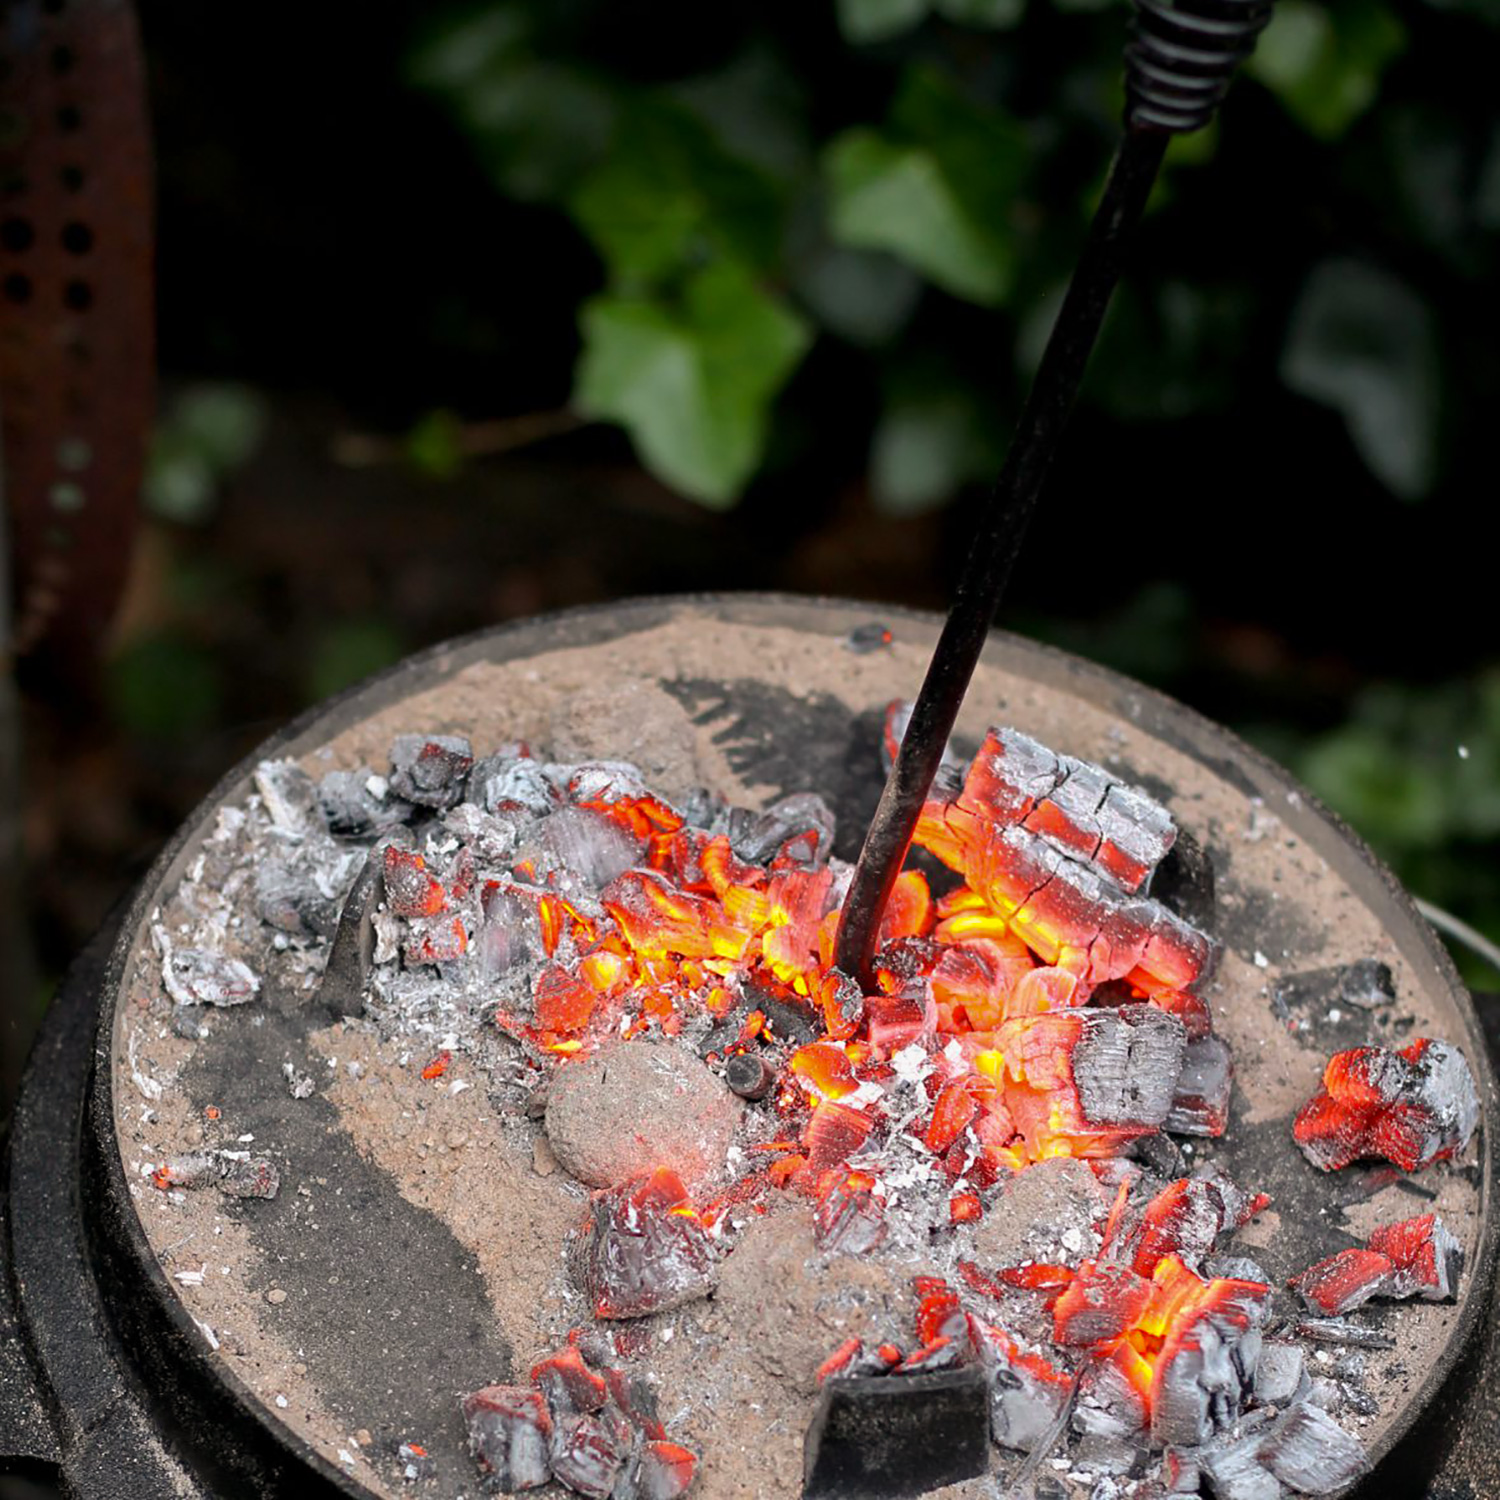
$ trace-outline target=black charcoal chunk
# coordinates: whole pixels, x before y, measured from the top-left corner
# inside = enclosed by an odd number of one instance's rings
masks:
[[[893,1377],[832,1377],[823,1384],[818,1407],[804,1439],[804,1500],[899,1500],[984,1474],[988,1468],[989,1420],[987,1382],[983,1371],[973,1366],[938,1373]]]
[[[441,810],[451,807],[463,799],[465,783],[474,762],[469,741],[459,736],[401,735],[393,742],[390,753],[392,769],[390,780],[391,790],[399,797],[422,806]]]
[[[823,798],[817,794],[804,792],[785,797],[759,813],[743,808],[731,809],[728,820],[728,833],[733,851],[737,857],[749,863],[764,863],[784,852],[806,867],[817,868],[825,864],[834,840],[835,818]]]
[[[1163,1125],[1171,1111],[1175,1088],[1184,1057],[1186,1034],[1182,1021],[1155,1006],[1142,1004],[1107,1010],[1089,1010],[1082,1013],[1082,1033],[1071,1055],[1074,1079],[1085,1120],[1094,1125],[1135,1125],[1151,1127]]]
[[[866,655],[888,647],[892,640],[892,633],[887,626],[879,622],[869,622],[853,628],[843,640],[842,644],[845,649],[856,655]]]
[[[414,1483],[433,1478],[437,1471],[437,1465],[432,1456],[420,1445],[402,1441],[397,1447],[396,1457],[401,1477],[406,1483]]]
[[[549,1453],[553,1476],[568,1489],[591,1500],[608,1500],[631,1455],[634,1435],[629,1423],[615,1407],[607,1405],[598,1412],[555,1416]]]
[[[1303,1402],[1281,1418],[1259,1444],[1258,1461],[1283,1484],[1303,1495],[1324,1496],[1339,1490],[1363,1473],[1369,1465],[1362,1445],[1317,1406]]]
[[[1165,1130],[1208,1138],[1221,1135],[1227,1126],[1233,1073],[1232,1055],[1226,1043],[1215,1035],[1187,1041]]]

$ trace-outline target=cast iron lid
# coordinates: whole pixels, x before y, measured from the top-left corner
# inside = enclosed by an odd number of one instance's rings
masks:
[[[932,617],[843,602],[752,595],[637,601],[523,622],[430,650],[334,700],[279,734],[219,785],[152,869],[124,922],[104,983],[93,1118],[128,1335],[139,1346],[169,1333],[179,1380],[202,1384],[346,1494],[400,1494],[397,1441],[419,1441],[437,1462],[436,1494],[476,1492],[455,1396],[506,1377],[534,1352],[506,1300],[543,1281],[537,1263],[562,1212],[486,1122],[486,1083],[428,1106],[425,1152],[400,1123],[426,1097],[417,1067],[386,1065],[384,1109],[362,1106],[347,1042],[297,983],[268,979],[260,1003],[215,1015],[207,1038],[185,1039],[161,1024],[159,964],[150,934],[228,807],[243,804],[261,759],[294,756],[313,774],[383,760],[396,733],[463,733],[481,754],[514,739],[640,763],[667,797],[700,783],[752,806],[799,789],[821,791],[839,817],[838,855],[851,859],[880,788],[877,736],[887,702],[913,693],[939,626]],[[1234,1243],[1281,1280],[1382,1221],[1436,1208],[1464,1246],[1468,1269],[1456,1305],[1407,1304],[1378,1314],[1397,1348],[1372,1354],[1368,1381],[1381,1410],[1359,1433],[1374,1459],[1383,1455],[1429,1402],[1469,1335],[1487,1291],[1494,1249],[1488,1146],[1417,1178],[1419,1192],[1361,1171],[1318,1175],[1291,1144],[1290,1117],[1315,1089],[1330,1051],[1411,1034],[1445,1038],[1464,1049],[1479,1080],[1485,1143],[1493,1130],[1496,1091],[1472,1006],[1446,955],[1396,883],[1363,845],[1277,768],[1218,727],[1154,692],[1064,654],[997,633],[988,645],[958,729],[970,753],[991,723],[1010,723],[1059,749],[1100,763],[1163,800],[1214,861],[1224,959],[1206,995],[1238,1066],[1231,1130],[1210,1152],[1239,1183],[1271,1193],[1275,1205]],[[281,1167],[278,1198],[228,1209],[217,1195],[163,1194],[148,1179],[163,1153],[201,1140],[205,1111]],[[1273,1018],[1268,995],[1280,977],[1365,958],[1390,965],[1398,999],[1386,1016],[1322,1011],[1295,1034]],[[725,1442],[706,1418],[682,1438],[704,1449],[697,1494],[780,1493],[788,1476],[753,1466],[769,1440],[748,1421]],[[845,647],[850,632],[875,620],[891,627],[890,645],[862,655]],[[298,1099],[282,1077],[287,1062],[316,1086]],[[688,1364],[658,1371],[666,1385],[695,1378]]]

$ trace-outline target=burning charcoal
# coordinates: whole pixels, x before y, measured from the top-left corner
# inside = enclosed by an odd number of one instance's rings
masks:
[[[1092,1125],[1160,1126],[1169,1115],[1185,1049],[1185,1032],[1181,1021],[1153,1006],[1144,1004],[1083,1013],[1083,1031],[1072,1055],[1073,1074],[1085,1120]]]
[[[1200,1456],[1200,1463],[1214,1500],[1282,1500],[1283,1492],[1280,1481],[1260,1463],[1259,1452],[1262,1439],[1260,1433],[1231,1444],[1205,1449]]]
[[[490,1386],[462,1398],[462,1411],[467,1424],[470,1450],[478,1460],[482,1472],[493,1476],[500,1491],[518,1491],[536,1488],[546,1483],[551,1476],[549,1450],[554,1428],[543,1396],[537,1391],[520,1387]]]
[[[1305,1156],[1321,1170],[1334,1170],[1365,1156],[1382,1156],[1409,1172],[1450,1157],[1466,1145],[1478,1121],[1478,1101],[1472,1074],[1462,1052],[1446,1043],[1421,1037],[1398,1052],[1367,1046],[1336,1054],[1325,1067],[1322,1089],[1297,1113],[1293,1133]]]
[[[328,832],[338,838],[360,839],[379,835],[411,820],[415,809],[411,804],[389,794],[389,783],[364,765],[353,770],[329,772],[318,784],[317,798],[319,810]]]
[[[835,834],[835,818],[823,798],[815,793],[797,793],[781,799],[759,813],[741,808],[731,809],[728,828],[731,847],[738,858],[752,864],[764,864],[777,855],[786,855],[797,864],[810,868],[819,868],[826,862]]]
[[[815,1211],[814,1226],[816,1243],[821,1250],[849,1255],[862,1255],[875,1249],[886,1240],[888,1231],[883,1202],[871,1191],[870,1180],[862,1174],[851,1173],[823,1194]]]
[[[383,890],[387,906],[395,915],[408,918],[430,917],[443,911],[448,901],[442,885],[428,868],[423,855],[394,844],[385,846],[382,859]]]
[[[1132,1438],[1145,1427],[1148,1414],[1146,1399],[1116,1357],[1110,1357],[1097,1360],[1085,1368],[1072,1421],[1076,1431],[1120,1438]]]
[[[1222,1135],[1227,1126],[1233,1069],[1232,1058],[1228,1046],[1215,1035],[1187,1042],[1170,1112],[1163,1127],[1168,1131],[1199,1136],[1216,1137]]]
[[[1369,1466],[1362,1445],[1316,1406],[1303,1402],[1281,1418],[1259,1444],[1257,1458],[1279,1481],[1301,1494],[1315,1496],[1328,1495],[1340,1490],[1364,1472]]]
[[[718,1280],[717,1256],[711,1240],[688,1202],[680,1181],[668,1169],[660,1169],[646,1182],[596,1194],[591,1203],[591,1224],[580,1255],[580,1280],[597,1317],[604,1319],[632,1318],[673,1308],[710,1294]]]
[[[1125,1267],[1087,1263],[1054,1303],[1054,1338],[1063,1346],[1088,1347],[1105,1343],[1121,1337],[1142,1315],[1151,1299],[1152,1283]]]
[[[1294,1330],[1297,1336],[1321,1343],[1344,1345],[1369,1349],[1390,1349],[1396,1347],[1396,1341],[1388,1334],[1376,1328],[1350,1320],[1330,1319],[1305,1319],[1298,1322]]]
[[[1176,841],[1151,876],[1149,890],[1152,898],[1188,923],[1205,931],[1213,931],[1217,913],[1214,868],[1208,855],[1190,834],[1180,830]]]
[[[1158,1444],[1195,1445],[1207,1441],[1217,1429],[1237,1420],[1259,1357],[1262,1339],[1257,1325],[1262,1310],[1258,1309],[1244,1322],[1233,1313],[1210,1310],[1192,1320],[1189,1327],[1170,1329],[1160,1358],[1152,1390],[1150,1431]]]
[[[752,985],[746,989],[747,1003],[765,1016],[770,1031],[775,1040],[800,1046],[815,1042],[822,1033],[820,1021],[815,1012],[793,998],[773,995]]]
[[[1300,1345],[1288,1341],[1268,1340],[1262,1346],[1256,1368],[1253,1387],[1255,1400],[1262,1405],[1285,1406],[1296,1396],[1303,1383],[1306,1362],[1304,1352]]]
[[[530,757],[499,754],[476,762],[469,777],[468,790],[469,799],[490,814],[500,810],[518,810],[537,817],[545,816],[559,804],[559,794],[544,773],[541,763]]]
[[[815,1109],[804,1133],[804,1142],[807,1148],[809,1170],[816,1174],[840,1166],[863,1146],[873,1127],[872,1119],[862,1111],[834,1101],[826,1101]]]
[[[978,1368],[970,1367],[937,1373],[902,1377],[834,1378],[823,1384],[818,1407],[804,1439],[804,1500],[872,1500],[872,1496],[913,1496],[983,1474],[988,1468],[988,1414],[986,1377]]]
[[[577,1414],[595,1412],[602,1408],[610,1394],[606,1380],[589,1369],[578,1350],[569,1346],[531,1368],[530,1379],[546,1398],[549,1410],[555,1416],[561,1413]]]
[[[1084,1434],[1074,1446],[1073,1455],[1077,1466],[1102,1475],[1125,1476],[1142,1471],[1150,1450],[1133,1443],[1099,1434]]]
[[[1369,1249],[1388,1257],[1393,1264],[1386,1295],[1397,1297],[1419,1296],[1429,1301],[1450,1301],[1455,1299],[1464,1261],[1464,1253],[1457,1240],[1432,1212],[1402,1222],[1378,1227],[1368,1238]]]
[[[538,831],[542,849],[557,869],[574,877],[589,891],[596,893],[641,859],[644,851],[644,843],[619,823],[591,809],[565,806],[550,814],[541,823]]]
[[[1394,1266],[1386,1256],[1372,1250],[1351,1247],[1306,1269],[1287,1284],[1298,1294],[1309,1311],[1327,1316],[1338,1316],[1354,1309],[1375,1296],[1385,1294],[1390,1287]]]
[[[894,638],[889,627],[879,622],[869,622],[853,628],[842,642],[843,648],[856,655],[867,655],[889,646]]]
[[[403,1442],[398,1446],[396,1454],[402,1478],[406,1483],[412,1483],[433,1478],[436,1473],[436,1463],[426,1449],[420,1445],[408,1442]]]
[[[690,1186],[708,1182],[721,1173],[744,1107],[713,1072],[685,1046],[634,1041],[611,1045],[558,1069],[549,1092],[546,1111],[547,1139],[562,1166],[576,1178],[594,1187],[610,1187],[651,1172],[658,1163],[669,1160]]]
[[[1202,1475],[1198,1456],[1194,1452],[1168,1449],[1163,1456],[1161,1470],[1161,1485],[1168,1495],[1197,1496],[1200,1492]]]
[[[725,1064],[724,1081],[737,1096],[750,1100],[759,1100],[769,1093],[776,1077],[775,1071],[760,1053],[739,1053],[730,1057]]]
[[[255,998],[260,982],[256,974],[242,961],[200,949],[170,949],[163,958],[163,982],[173,1000],[182,1005],[206,1004],[221,1007],[240,1005]]]
[[[697,1456],[688,1449],[664,1440],[651,1440],[645,1444],[639,1456],[635,1479],[635,1495],[638,1500],[678,1500],[691,1486],[697,1466]]]
[[[1025,1353],[1007,1334],[971,1316],[968,1320],[970,1341],[980,1365],[988,1375],[991,1429],[995,1442],[1004,1447],[1028,1453],[1054,1423],[1069,1393],[1070,1378],[1037,1355]]]
[[[549,1453],[553,1476],[567,1488],[592,1500],[608,1500],[631,1455],[634,1433],[625,1418],[614,1407],[605,1407],[594,1414],[555,1415]]]
[[[1237,1280],[1270,1284],[1268,1273],[1251,1257],[1232,1255],[1208,1256],[1203,1263],[1202,1273],[1209,1278]]]
[[[390,754],[392,769],[390,785],[396,795],[410,802],[439,810],[451,807],[463,799],[465,781],[474,763],[469,740],[458,736],[401,735],[392,743]]]
[[[224,1168],[218,1184],[220,1191],[230,1196],[241,1198],[273,1199],[279,1190],[279,1174],[274,1164],[265,1158],[237,1159],[226,1156]]]

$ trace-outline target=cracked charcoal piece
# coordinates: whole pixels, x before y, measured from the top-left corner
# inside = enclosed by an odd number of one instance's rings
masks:
[[[171,998],[181,1005],[203,1004],[221,1007],[243,1004],[254,999],[260,987],[259,977],[241,960],[198,949],[173,949],[165,957],[163,964],[163,981]]]
[[[410,802],[439,810],[451,807],[463,799],[465,782],[473,765],[472,751],[468,739],[458,736],[401,735],[394,740],[390,752],[392,771],[389,785],[396,795]]]
[[[397,916],[408,918],[430,917],[443,911],[447,903],[447,896],[441,883],[428,868],[424,856],[392,842],[385,846],[381,861],[382,882],[385,901],[390,911]]]
[[[350,771],[333,771],[324,776],[318,785],[317,797],[319,810],[328,832],[338,838],[357,839],[377,836],[410,821],[415,811],[412,804],[388,794],[388,783],[365,765]]]
[[[406,938],[402,946],[402,954],[408,966],[452,964],[463,955],[467,948],[467,934],[461,917],[446,915],[411,919]]]
[[[531,1383],[541,1391],[553,1416],[599,1411],[609,1398],[608,1381],[590,1369],[577,1349],[569,1346],[539,1362],[530,1371]]]
[[[1258,1460],[1282,1483],[1301,1494],[1315,1496],[1329,1495],[1345,1486],[1369,1468],[1363,1446],[1316,1406],[1304,1402],[1281,1418],[1259,1444]]]
[[[1393,1264],[1389,1289],[1384,1295],[1400,1297],[1418,1296],[1431,1301],[1447,1301],[1455,1299],[1465,1259],[1463,1249],[1435,1214],[1429,1213],[1398,1223],[1380,1226],[1368,1236],[1369,1249],[1388,1257]]]
[[[1187,1041],[1170,1111],[1164,1124],[1165,1130],[1194,1136],[1219,1137],[1227,1127],[1234,1064],[1229,1048],[1219,1037],[1211,1036]]]
[[[1150,1433],[1158,1445],[1195,1446],[1208,1440],[1215,1431],[1231,1425],[1238,1418],[1250,1388],[1261,1350],[1260,1322],[1264,1314],[1264,1304],[1249,1296],[1240,1296],[1230,1308],[1206,1310],[1188,1329],[1174,1330],[1161,1359],[1153,1392]]]
[[[1472,1074],[1462,1051],[1444,1042],[1420,1037],[1397,1053],[1378,1047],[1362,1047],[1335,1054],[1325,1067],[1322,1088],[1295,1116],[1294,1135],[1306,1158],[1323,1171],[1334,1170],[1366,1156],[1381,1156],[1410,1172],[1454,1155],[1468,1143],[1478,1121],[1478,1101]]]
[[[1071,1424],[1078,1432],[1130,1439],[1145,1428],[1147,1418],[1146,1399],[1115,1360],[1106,1358],[1086,1367],[1079,1384],[1078,1397]]]
[[[814,1221],[815,1241],[821,1250],[857,1256],[874,1250],[886,1240],[888,1229],[882,1202],[867,1189],[840,1183],[827,1192],[816,1206]]]
[[[321,891],[312,876],[279,859],[271,858],[258,865],[254,880],[254,902],[257,915],[269,925],[296,938],[331,937],[336,929],[340,912],[337,903]]]
[[[818,1408],[804,1438],[804,1500],[900,1500],[980,1475],[987,1470],[989,1442],[988,1382],[980,1368],[968,1367],[931,1374],[903,1376],[832,1378],[822,1385]]]
[[[668,1169],[660,1169],[648,1182],[594,1195],[590,1208],[591,1224],[580,1246],[577,1277],[599,1319],[627,1319],[674,1308],[708,1295],[718,1283],[718,1265],[715,1247],[695,1215],[675,1211],[688,1203],[680,1182]]]
[[[313,812],[316,796],[314,785],[309,775],[293,760],[260,761],[253,774],[254,785],[262,800],[275,832],[283,837],[295,840],[303,838],[314,826]]]
[[[1385,1255],[1371,1249],[1349,1248],[1311,1266],[1289,1281],[1288,1286],[1298,1293],[1308,1311],[1326,1316],[1339,1316],[1360,1306],[1375,1296],[1388,1295],[1393,1283],[1394,1265]]]
[[[636,1500],[676,1500],[690,1489],[696,1469],[697,1456],[688,1449],[664,1440],[648,1440],[638,1457],[634,1480]]]
[[[1185,1031],[1181,1021],[1152,1005],[1126,1005],[1116,1009],[1083,1012],[1083,1030],[1072,1056],[1073,1074],[1085,1120],[1092,1125],[1160,1126],[1168,1117],[1185,1050]]]
[[[174,1155],[168,1158],[158,1177],[165,1185],[192,1190],[216,1183],[222,1174],[223,1168],[219,1153],[215,1151],[197,1151]]]
[[[493,1477],[501,1491],[518,1491],[540,1487],[552,1477],[548,1451],[554,1428],[543,1397],[538,1391],[520,1387],[490,1386],[463,1397],[462,1410],[467,1425],[470,1449],[483,1471]]]

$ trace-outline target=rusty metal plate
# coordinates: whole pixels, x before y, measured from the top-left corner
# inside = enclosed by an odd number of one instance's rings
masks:
[[[79,666],[96,652],[123,586],[135,529],[147,438],[154,415],[151,171],[142,62],[134,12],[124,0],[26,0],[4,6],[0,53],[0,421],[3,425],[4,505],[14,569],[14,649],[19,655],[46,647],[49,656]]]

